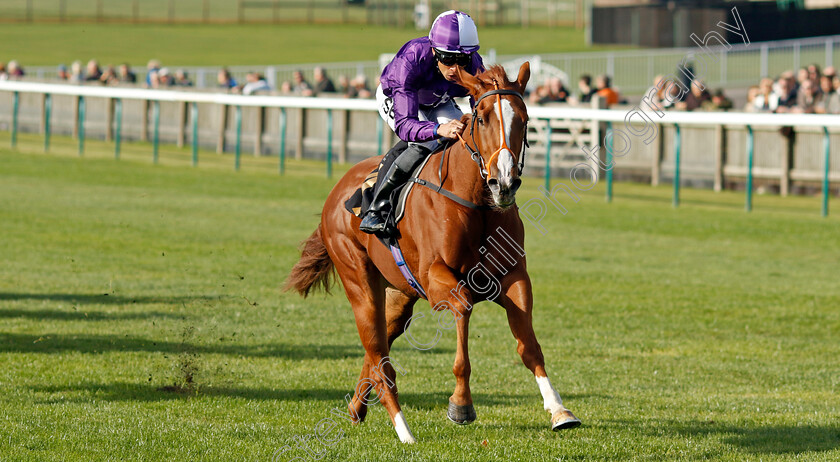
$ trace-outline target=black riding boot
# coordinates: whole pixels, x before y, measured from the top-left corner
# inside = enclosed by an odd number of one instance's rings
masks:
[[[431,150],[421,145],[412,144],[402,153],[398,156],[389,169],[386,176],[378,186],[374,193],[371,203],[360,225],[359,230],[368,233],[385,232],[387,221],[382,212],[389,204],[392,191],[404,183],[409,177],[411,173]]]

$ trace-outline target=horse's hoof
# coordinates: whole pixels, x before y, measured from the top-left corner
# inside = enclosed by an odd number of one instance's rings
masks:
[[[358,411],[352,404],[348,406],[349,412],[351,419],[351,423],[355,425],[363,423],[366,417],[367,411],[367,406],[363,406]]]
[[[552,430],[557,431],[564,429],[569,429],[577,427],[581,425],[581,421],[577,418],[574,415],[571,411],[565,409],[560,411],[559,411],[553,415],[551,420],[552,426]]]
[[[471,423],[476,420],[476,412],[473,404],[471,404],[464,406],[457,405],[450,400],[447,413],[447,417],[453,422],[459,425],[466,425]]]

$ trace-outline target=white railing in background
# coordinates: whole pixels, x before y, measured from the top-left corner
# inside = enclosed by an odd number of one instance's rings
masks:
[[[194,103],[207,103],[233,106],[322,109],[376,111],[377,107],[375,100],[363,99],[320,98],[285,96],[249,96],[223,93],[131,88],[113,87],[83,86],[19,81],[0,81],[0,91],[105,98]]]
[[[650,143],[654,140],[661,140],[664,126],[675,127],[674,148],[676,153],[674,170],[675,206],[679,204],[681,138],[679,130],[694,127],[717,127],[721,130],[728,126],[746,127],[747,131],[747,210],[751,208],[754,155],[753,129],[764,127],[811,127],[821,130],[824,136],[823,213],[827,215],[830,161],[829,129],[840,130],[840,117],[832,115],[710,112],[667,112],[660,118],[653,113],[643,111],[638,106],[630,110],[614,110],[579,108],[537,107],[530,106],[528,110],[531,125],[543,124],[543,133],[547,135],[545,143],[533,138],[529,156],[542,145],[545,162],[546,188],[550,192],[552,123],[559,121],[572,124],[562,126],[574,130],[575,124],[587,123],[589,134],[579,145],[589,151],[598,153],[583,162],[593,174],[593,183],[599,180],[601,170],[605,170],[609,198],[611,194],[613,169],[603,167],[620,164],[623,160],[617,155],[613,156],[613,144],[617,138],[622,138],[622,143]],[[310,98],[279,96],[248,96],[218,93],[185,92],[181,91],[65,85],[16,81],[0,81],[0,91],[12,96],[12,146],[16,144],[20,94],[43,94],[42,119],[44,134],[49,137],[51,97],[59,95],[78,98],[77,115],[80,119],[80,154],[83,149],[85,114],[84,98],[99,98],[118,103],[120,111],[108,115],[107,127],[116,125],[118,133],[122,123],[122,100],[137,100],[151,102],[154,106],[154,147],[156,160],[158,147],[159,103],[164,102],[182,103],[185,111],[181,119],[181,129],[187,124],[186,105],[191,106],[192,144],[195,163],[198,146],[198,103],[236,108],[236,164],[238,168],[242,107],[263,108],[278,108],[282,111],[280,137],[285,140],[285,109],[320,110],[326,111],[327,151],[327,171],[330,176],[332,168],[333,124],[332,111],[359,112],[371,113],[377,111],[376,101],[335,98]],[[718,159],[715,183],[717,189],[719,176],[724,174],[722,143],[707,140],[709,149]],[[366,130],[376,130],[382,155],[383,124],[377,116],[377,125]],[[606,132],[599,128],[600,123],[607,124]],[[119,151],[119,137],[117,137],[115,150]],[[601,137],[601,133],[614,133],[610,136]],[[342,143],[348,143],[346,133]],[[222,138],[226,127],[223,121]],[[607,142],[610,146],[599,146]],[[284,155],[281,148],[281,162]]]
[[[794,70],[815,62],[822,67],[840,65],[840,35],[822,37],[753,43],[748,46],[736,44],[730,49],[714,48],[719,54],[720,61],[708,60],[707,67],[699,76],[711,87],[735,88],[756,85],[762,77],[773,77],[787,70]],[[485,51],[488,63],[505,63],[526,58],[553,66],[568,75],[570,90],[576,92],[576,80],[585,73],[594,77],[601,74],[611,74],[614,85],[627,95],[641,95],[650,87],[656,75],[676,74],[679,61],[698,50],[697,48],[681,48],[530,55],[496,55],[492,50]],[[248,72],[261,72],[276,89],[285,81],[292,81],[293,72],[300,69],[311,83],[313,67],[321,65],[335,82],[342,73],[350,78],[362,74],[373,88],[383,66],[379,60],[358,62],[257,66],[228,66],[237,81],[243,82]],[[189,73],[198,88],[216,88],[216,76],[220,67],[178,67],[176,63],[163,63],[170,66],[170,70],[183,69]],[[29,67],[28,72],[40,79],[52,79],[56,77],[56,67]],[[146,75],[138,71],[138,81],[142,82]],[[543,83],[535,77],[533,84]]]

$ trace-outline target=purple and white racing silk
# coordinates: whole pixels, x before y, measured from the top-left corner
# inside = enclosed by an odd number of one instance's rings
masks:
[[[393,60],[384,69],[380,79],[380,84],[385,95],[392,99],[396,133],[400,139],[410,142],[423,142],[435,139],[437,135],[435,131],[436,123],[432,121],[422,121],[417,117],[420,106],[431,108],[447,102],[456,97],[468,96],[467,89],[446,80],[438,70],[428,36],[408,41],[397,53]],[[472,54],[472,62],[464,69],[473,75],[484,70],[483,60],[477,52]]]

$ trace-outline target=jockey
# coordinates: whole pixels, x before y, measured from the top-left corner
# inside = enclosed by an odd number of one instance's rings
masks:
[[[475,24],[470,16],[460,11],[450,10],[439,15],[433,23],[428,36],[414,39],[406,43],[384,69],[376,93],[380,115],[400,139],[408,143],[408,147],[398,155],[386,173],[381,166],[379,174],[385,175],[374,192],[373,199],[360,225],[360,230],[368,233],[383,232],[387,224],[382,214],[383,208],[388,205],[391,192],[406,181],[412,172],[426,156],[446,141],[457,138],[464,128],[460,120],[463,113],[452,98],[469,96],[467,90],[454,82],[459,66],[472,75],[484,70],[482,58],[477,52],[479,45],[477,30]]]

